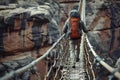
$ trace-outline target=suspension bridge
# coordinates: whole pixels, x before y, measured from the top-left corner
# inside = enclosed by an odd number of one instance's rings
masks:
[[[69,55],[70,56],[69,44],[69,40],[66,36],[66,34],[62,34],[60,38],[48,49],[46,53],[45,53],[40,57],[33,61],[29,64],[28,65],[21,68],[17,70],[11,72],[0,78],[0,80],[9,80],[14,77],[16,77],[28,70],[32,71],[37,76],[38,80],[41,80],[39,75],[34,67],[34,66],[42,60],[45,59],[48,61],[46,62],[47,68],[46,66],[47,70],[44,80],[96,80],[96,75],[93,68],[93,61],[95,60],[100,64],[113,75],[120,80],[120,74],[116,68],[112,67],[105,62],[104,61],[94,50],[93,47],[90,42],[87,36],[87,34],[83,33],[82,38],[80,45],[80,53],[79,58],[80,58],[79,62],[76,62],[75,65],[77,67],[73,68],[72,67],[70,61]],[[86,0],[80,0],[78,4],[79,4],[78,10],[81,14],[81,18],[84,22],[86,26],[86,19],[85,12],[86,14],[85,8],[86,4]],[[66,24],[69,19],[70,18],[68,18],[65,23]]]

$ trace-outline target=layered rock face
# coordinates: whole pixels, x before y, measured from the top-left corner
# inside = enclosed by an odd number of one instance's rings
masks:
[[[26,51],[34,49],[39,48],[45,45],[44,42],[46,42],[46,45],[54,43],[58,38],[59,37],[59,33],[58,26],[59,20],[58,11],[59,7],[57,3],[58,2],[51,3],[47,3],[43,1],[38,3],[40,3],[43,5],[40,5],[36,2],[27,3],[21,4],[24,3],[19,1],[19,4],[16,4],[16,8],[12,10],[11,9],[1,10],[0,13],[1,14],[0,17],[0,38],[0,53],[4,55],[5,53],[12,53],[22,51]],[[45,39],[42,38],[46,37],[45,38]],[[7,55],[9,54],[5,54]],[[45,3],[42,3],[43,2]]]
[[[31,51],[35,49],[39,50],[38,49],[46,45],[54,43],[59,37],[60,36],[59,31],[58,25],[60,21],[59,20],[60,17],[63,17],[63,15],[59,15],[59,10],[58,12],[59,7],[58,2],[59,1],[55,0],[54,4],[51,0],[35,0],[38,2],[34,2],[34,0],[31,0],[33,2],[29,3],[28,2],[29,0],[25,0],[26,2],[21,1],[23,0],[15,1],[16,3],[20,4],[16,4],[9,9],[8,5],[5,4],[12,3],[13,3],[14,1],[12,2],[8,0],[4,1],[5,0],[1,0],[1,4],[3,5],[3,4],[7,6],[8,7],[3,7],[1,11],[0,12],[0,56],[6,55],[10,55],[14,53],[27,51]],[[104,0],[90,0],[87,2],[86,13],[86,19],[87,23],[86,25],[87,29],[91,30],[87,35],[92,45],[95,50],[109,65],[119,67],[119,61],[116,63],[116,60],[117,61],[120,56],[119,51],[120,53],[120,25],[119,20],[120,22],[120,15],[119,17],[120,11],[120,3],[116,1],[110,1],[108,2]],[[2,73],[6,73],[9,71],[18,69],[19,64],[18,61],[13,61],[5,63],[4,62],[0,64],[0,71],[6,71]],[[98,80],[108,80],[109,73],[106,69],[101,66],[96,66],[96,63],[94,68],[96,72],[96,74],[100,74],[101,75],[96,75],[97,79]],[[66,13],[68,13],[67,8],[63,7],[66,11]],[[64,15],[64,22],[67,16]],[[7,71],[4,67],[8,67]],[[25,62],[25,64],[29,64],[26,61]],[[8,9],[6,10],[2,10],[6,8]],[[28,76],[26,80],[30,78]],[[2,76],[5,74],[0,74]],[[21,65],[24,64],[24,63],[21,63]],[[14,68],[11,68],[12,65]],[[29,72],[26,74],[29,75]],[[70,7],[73,6],[72,4]],[[36,52],[39,53],[39,51]],[[29,60],[32,61],[32,59]],[[116,64],[116,66],[115,66],[115,62]],[[24,78],[19,78],[22,79]],[[24,58],[23,61],[24,62]],[[15,67],[14,66],[15,63]]]
[[[59,6],[58,1],[44,0],[31,0],[31,2],[28,0],[20,0],[11,2],[11,0],[5,0],[7,1],[1,0],[0,3],[1,3],[0,12],[0,57],[2,57],[0,60],[0,71],[4,72],[0,74],[0,78],[1,77],[10,72],[18,69],[28,64],[32,61],[34,56],[30,54],[34,54],[36,53],[38,54],[42,52],[38,49],[45,47],[43,46],[48,46],[54,43],[59,38],[60,34],[58,25],[59,21]],[[14,79],[15,80],[30,80],[31,71],[29,70],[23,74],[19,76],[15,76]],[[42,80],[46,71],[45,72],[45,67],[46,67],[43,61],[40,61],[42,62],[38,64],[38,70],[40,72],[41,78]],[[13,55],[15,53],[14,58],[10,56],[10,55],[14,56]],[[23,54],[22,57],[18,55]],[[14,3],[15,4],[10,4],[10,3]],[[43,70],[39,70],[40,68]],[[36,50],[35,52],[33,51]],[[9,59],[7,60],[4,59]],[[27,55],[27,59],[26,57]]]
[[[119,7],[120,3],[117,1],[108,1],[102,0],[104,1],[94,0],[96,1],[88,2],[87,4],[87,8],[86,6],[87,11],[86,15],[87,27],[90,31],[91,30],[88,34],[88,37],[94,49],[99,56],[100,54],[100,57],[104,59],[104,61],[108,63],[110,66],[114,66],[115,68],[115,64],[117,60],[118,60],[120,56],[119,51],[120,53],[120,38],[119,40],[120,36],[120,22],[119,24],[120,20],[120,5]],[[100,74],[102,75],[97,75],[97,80],[108,80],[108,77],[105,77],[109,75],[109,72],[106,71],[106,69],[99,65],[98,67],[95,67],[96,74]]]
[[[8,74],[8,73],[20,68],[25,66],[34,60],[35,59],[33,59],[29,57],[26,58],[17,60],[15,60],[6,62],[0,63],[0,71],[3,73],[0,73],[0,77],[6,75],[4,74]],[[12,78],[11,80],[19,80],[17,79],[22,80],[30,80],[30,79],[31,70],[32,70],[34,70],[34,66],[33,69],[32,67],[30,71],[29,69],[27,72],[26,70],[26,72],[19,75],[19,78],[17,75]]]
[[[112,3],[108,2],[110,3],[105,3],[99,6],[99,5],[89,7],[90,8],[87,13],[87,26],[89,30],[90,28],[91,32],[90,31],[88,35],[90,36],[89,37],[89,38],[95,49],[98,53],[103,54],[108,54],[112,56],[110,57],[114,57],[112,55],[116,54],[116,52],[117,50],[119,54],[119,36],[120,38],[119,33],[120,30],[119,25],[120,27],[119,20],[120,22],[119,16],[120,18],[119,14],[120,10],[119,7],[120,9],[119,3],[115,2],[114,3],[110,2]],[[90,4],[96,4],[94,3],[88,3],[88,6],[92,5]]]

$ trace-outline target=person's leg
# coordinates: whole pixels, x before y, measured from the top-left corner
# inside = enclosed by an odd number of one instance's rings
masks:
[[[75,59],[75,48],[74,41],[70,40],[70,44],[69,42],[70,48],[69,47],[70,51],[70,61],[72,64],[73,65],[74,65]]]
[[[79,60],[80,48],[80,44],[81,40],[80,39],[76,41],[77,50],[76,51],[76,62],[80,61]]]

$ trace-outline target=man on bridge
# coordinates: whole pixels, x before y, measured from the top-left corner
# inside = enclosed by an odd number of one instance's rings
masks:
[[[67,37],[68,37],[70,41],[69,40],[70,49],[69,47],[70,51],[70,58],[72,65],[73,68],[75,68],[75,62],[78,62],[79,61],[80,47],[81,38],[82,34],[82,29],[86,34],[88,32],[84,25],[83,21],[81,20],[80,13],[76,10],[71,10],[69,14],[69,19],[65,26],[63,28],[63,33],[65,33]]]

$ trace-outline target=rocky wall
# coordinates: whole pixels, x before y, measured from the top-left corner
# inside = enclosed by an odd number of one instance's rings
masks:
[[[120,18],[119,13],[120,15],[120,5],[119,7],[120,3],[118,2],[112,1],[100,0],[102,1],[98,0],[96,0],[94,1],[88,2],[87,5],[86,10],[87,8],[86,19],[87,25],[86,27],[90,30],[91,30],[87,35],[90,41],[90,42],[92,45],[97,54],[107,63],[111,66],[115,67],[115,64],[117,60],[118,60],[120,56],[119,51],[120,53],[120,47],[119,43],[120,45],[120,39],[119,41],[120,35],[119,36],[120,32],[120,23],[119,25]],[[99,66],[97,62],[94,67],[95,73],[96,73],[96,77],[97,79],[95,80],[107,80],[111,79],[111,80],[113,79],[107,76],[110,76],[110,74],[105,68],[100,65]],[[116,77],[115,80],[117,80]]]
[[[9,5],[0,5],[2,8],[0,6],[0,72],[4,72],[2,73],[0,73],[0,77],[1,77],[10,72],[14,70],[16,70],[24,66],[29,64],[33,59],[31,57],[35,57],[36,59],[36,53],[41,55],[45,53],[48,49],[42,48],[45,46],[52,45],[59,37],[60,36],[58,24],[59,24],[59,7],[58,0],[54,2],[53,2],[50,0],[35,0],[30,0],[33,2],[29,2],[29,0],[18,0],[17,5],[16,2],[14,7],[10,7],[10,3]],[[37,79],[34,77],[36,77],[35,75],[31,75],[31,71],[29,70],[19,76],[15,75],[11,80],[30,80]],[[42,80],[43,80],[46,72],[46,65],[44,60],[42,61],[35,66],[38,67],[38,74],[40,75],[41,79]],[[30,56],[30,58],[25,58],[29,56]],[[16,53],[15,54],[15,55],[12,54]]]
[[[47,3],[44,2],[44,4],[40,5],[36,2],[36,3],[34,2],[35,5],[33,5],[33,1],[32,3],[25,3],[21,5],[21,3],[17,4],[15,9],[11,10],[12,9],[2,10],[0,12],[0,51],[1,55],[10,55],[8,54],[24,51],[22,52],[35,49],[39,49],[39,48],[44,46],[46,44],[47,45],[54,43],[59,37],[59,30],[58,26],[59,20],[58,12],[59,7],[57,2]],[[46,25],[47,30],[45,31],[44,29]],[[45,44],[44,43],[42,42],[45,42]],[[55,14],[57,15],[54,15]]]
[[[105,6],[105,4],[101,5],[100,9],[99,7],[98,10],[94,16],[94,13],[90,12],[88,12],[87,18],[89,19],[87,24],[90,24],[89,28],[87,28],[91,30],[88,35],[89,35],[89,38],[95,49],[97,51],[102,54],[106,54],[110,55],[115,54],[115,52],[117,49],[119,53],[119,36],[120,38],[119,31],[120,33],[119,14],[120,10],[119,9],[119,3],[110,3],[109,5]],[[88,22],[91,21],[91,17],[93,20],[92,22]],[[89,15],[92,15],[93,13],[94,17]],[[94,43],[92,42],[95,41]]]
[[[1,62],[0,65],[0,73],[1,71],[0,76],[1,77],[10,72],[18,69],[27,65],[34,60],[35,59],[33,59],[29,57],[26,58],[17,60],[14,60],[6,62]],[[32,68],[31,67],[31,71],[30,69],[28,70],[24,73],[23,73],[18,76],[17,77],[17,73],[13,78],[7,80],[30,80],[30,76]]]

